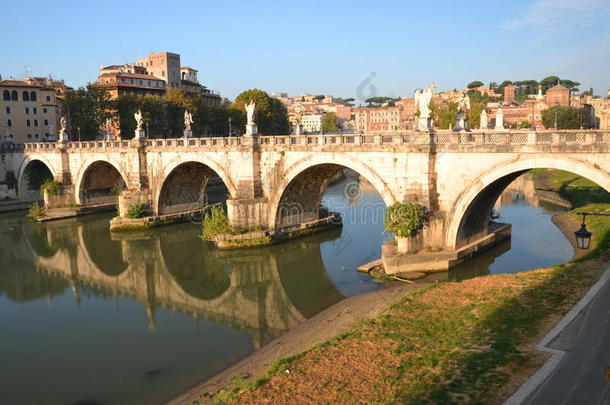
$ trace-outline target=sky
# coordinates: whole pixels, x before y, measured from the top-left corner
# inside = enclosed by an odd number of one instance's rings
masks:
[[[181,54],[181,64],[198,69],[200,83],[231,99],[244,90],[254,88],[297,95],[304,93],[354,97],[358,103],[371,96],[411,96],[414,90],[435,82],[439,90],[462,88],[471,81],[536,80],[552,75],[581,82],[581,91],[593,87],[596,94],[605,95],[610,85],[610,0],[511,0],[461,1],[449,0],[415,1],[308,1],[290,2],[268,1],[145,1],[114,2],[30,0],[27,4],[13,0],[0,0],[0,14],[5,22],[1,44],[0,74],[3,79],[28,75],[62,77],[72,88],[96,81],[100,65],[131,63],[151,52],[169,51]]]

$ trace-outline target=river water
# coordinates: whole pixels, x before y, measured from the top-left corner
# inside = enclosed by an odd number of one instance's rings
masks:
[[[237,251],[217,251],[198,237],[200,225],[187,223],[159,228],[147,233],[111,235],[108,229],[109,213],[36,225],[22,216],[0,216],[0,404],[158,404],[241,359],[278,335],[343,298],[384,287],[354,268],[379,257],[382,242],[391,237],[383,231],[383,204],[378,194],[363,184],[353,193],[354,179],[347,178],[327,189],[324,200],[328,207],[343,214],[344,227],[266,248]],[[507,191],[501,200],[499,221],[513,223],[513,238],[450,272],[433,277],[456,279],[491,273],[515,272],[564,262],[573,256],[573,248],[550,220],[552,213],[560,211],[533,198],[523,188]]]

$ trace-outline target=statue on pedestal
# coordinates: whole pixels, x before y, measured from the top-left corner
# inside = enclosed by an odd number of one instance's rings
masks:
[[[185,131],[191,131],[191,124],[194,122],[192,118],[192,114],[187,110],[185,110],[184,115],[184,121]]]
[[[466,129],[465,120],[465,115],[470,108],[470,99],[467,94],[463,93],[457,101],[458,105],[457,110],[456,123],[453,131],[461,131]]]
[[[303,115],[303,110],[301,106],[297,106],[295,109],[295,135],[301,135],[303,131],[302,119]]]
[[[254,116],[255,102],[251,101],[250,103],[245,105],[245,108],[247,116],[247,124],[245,125],[255,125],[254,118]]]
[[[137,127],[136,126],[136,131],[140,131],[143,130],[143,124],[144,124],[143,120],[143,116],[140,109],[134,113],[134,117],[136,121]]]
[[[114,140],[114,136],[113,129],[114,126],[113,121],[111,118],[107,118],[104,125],[105,139],[109,141]]]
[[[245,105],[245,108],[247,116],[246,131],[246,135],[253,135],[257,133],[257,128],[254,119],[255,102],[251,101],[250,103]]]
[[[430,116],[431,110],[429,106],[432,98],[432,92],[436,87],[434,83],[431,83],[427,88],[423,89],[417,89],[414,94],[414,99],[415,107],[418,108],[419,113],[418,124],[418,130],[427,131],[430,129]]]
[[[66,119],[63,115],[60,119],[60,124],[59,141],[66,142],[70,139],[68,139],[67,126],[67,121]]]

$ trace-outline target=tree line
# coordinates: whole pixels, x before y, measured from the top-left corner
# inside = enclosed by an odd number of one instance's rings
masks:
[[[93,140],[100,136],[107,119],[111,119],[119,127],[121,139],[133,138],[136,127],[134,112],[141,110],[144,120],[144,128],[149,138],[174,138],[183,136],[185,110],[189,111],[193,118],[192,131],[195,136],[226,136],[245,133],[246,118],[244,104],[255,101],[255,118],[259,133],[266,135],[289,134],[290,128],[286,107],[280,101],[271,97],[263,90],[253,89],[242,92],[232,103],[225,99],[219,106],[208,106],[201,95],[188,95],[176,89],[168,89],[163,97],[149,95],[145,96],[125,94],[112,101],[109,91],[91,84],[86,87],[67,92],[64,99],[64,112],[68,119],[70,138],[74,140]]]

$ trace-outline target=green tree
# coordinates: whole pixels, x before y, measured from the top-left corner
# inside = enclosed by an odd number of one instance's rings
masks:
[[[166,128],[166,113],[165,102],[158,96],[152,96],[145,96],[140,99],[139,106],[143,115],[148,138],[167,138],[168,134]],[[129,134],[121,135],[127,138],[132,136]],[[135,128],[135,120],[134,123],[134,130]],[[131,118],[133,121],[133,116]]]
[[[325,96],[323,95],[316,95],[314,98],[314,100],[320,101],[324,99]]]
[[[365,101],[368,105],[368,107],[377,107],[382,105],[394,99],[390,98],[392,97],[378,96],[374,96],[376,97],[371,97],[365,100]]]
[[[166,92],[164,99],[165,109],[166,129],[168,137],[176,138],[183,136],[184,124],[184,113],[186,109],[193,114],[193,121],[197,119],[195,112],[195,107],[193,99],[181,91],[179,90],[170,88]]]
[[[431,112],[431,116],[433,120],[435,127],[441,129],[453,128],[456,121],[458,104],[455,102],[450,102],[441,105],[434,103],[430,103]]]
[[[118,119],[120,131],[120,135],[122,139],[129,139],[133,137],[136,129],[136,123],[134,118],[134,114],[140,106],[141,102],[141,98],[132,94],[126,94],[118,97],[114,104],[115,104],[116,118]]]
[[[67,92],[64,98],[64,104],[70,125],[71,138],[81,140],[93,140],[99,135],[100,129],[107,119],[114,115],[113,106],[110,100],[111,96],[106,89],[89,84],[86,88],[81,88]]]
[[[337,118],[336,114],[331,112],[331,113],[326,114],[322,119],[322,131],[326,133],[327,132],[334,132],[336,131],[338,127],[337,122]]]
[[[579,129],[585,123],[589,121],[585,120],[584,111],[585,110],[572,107],[555,106],[542,111],[542,119],[543,125],[547,128],[555,128],[555,126],[559,129]]]
[[[236,110],[240,111],[239,117],[234,111],[229,112],[244,121],[236,123],[241,132],[245,132],[245,104],[255,101],[255,121],[258,128],[259,132],[265,135],[276,135],[287,134],[291,131],[286,108],[281,101],[271,97],[264,91],[257,89],[253,89],[245,91],[238,95],[233,104],[231,105],[230,110]]]
[[[467,88],[472,89],[483,86],[484,84],[483,82],[479,81],[471,81],[467,86]]]
[[[546,77],[539,82],[542,87],[543,92],[545,92],[550,88],[558,84],[560,80],[558,76],[551,75],[553,76],[550,76]]]

